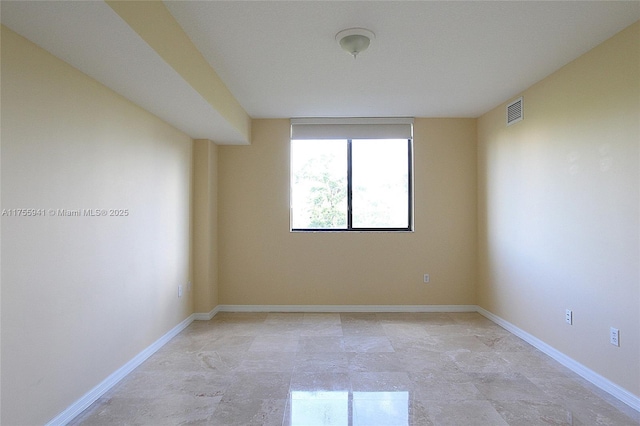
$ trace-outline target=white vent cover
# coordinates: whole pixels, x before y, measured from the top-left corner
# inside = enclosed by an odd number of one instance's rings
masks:
[[[507,105],[506,110],[506,122],[507,126],[509,126],[523,120],[523,97],[521,97]]]

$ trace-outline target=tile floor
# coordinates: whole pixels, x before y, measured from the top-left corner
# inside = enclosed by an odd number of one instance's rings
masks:
[[[191,424],[222,425],[457,425],[640,425],[640,414],[601,391],[523,341],[476,313],[220,313],[211,320],[194,322],[72,422],[73,425],[168,425]]]

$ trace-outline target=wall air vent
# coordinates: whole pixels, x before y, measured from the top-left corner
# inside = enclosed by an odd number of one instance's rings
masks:
[[[523,120],[523,97],[521,97],[508,104],[506,108],[506,122],[507,126],[509,126]]]

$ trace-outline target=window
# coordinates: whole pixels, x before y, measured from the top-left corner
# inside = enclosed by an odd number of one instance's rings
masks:
[[[296,231],[412,231],[412,121],[408,119],[326,119],[318,120],[292,120],[291,155],[291,230]]]

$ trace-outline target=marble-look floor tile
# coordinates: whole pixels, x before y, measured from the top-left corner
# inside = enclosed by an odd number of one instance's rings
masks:
[[[282,426],[287,403],[287,399],[249,399],[239,398],[239,399],[219,404],[214,413],[207,424],[225,426]]]
[[[543,391],[523,375],[518,373],[489,373],[485,374],[479,373],[472,373],[473,383],[484,399],[502,401],[540,401],[544,402],[551,401]]]
[[[109,426],[115,424],[144,425],[146,420],[150,415],[150,410],[147,399],[143,398],[129,398],[121,399],[107,396],[103,396],[72,421],[68,423],[68,426],[84,425],[87,426]]]
[[[217,372],[222,374],[234,372],[240,365],[246,356],[246,352],[244,353],[229,352],[222,350],[224,351],[213,351],[201,352],[196,355],[199,363],[205,370]]]
[[[265,319],[264,324],[299,324],[303,322],[304,317],[305,313],[292,313],[274,312],[272,313],[268,313]]]
[[[340,313],[343,336],[384,336],[386,335],[381,323],[373,313]]]
[[[395,352],[389,339],[385,336],[346,336],[344,339],[344,350],[347,352]]]
[[[324,336],[312,337],[310,336],[301,336],[298,343],[298,352],[345,352],[344,337]]]
[[[343,332],[342,327],[339,323],[335,324],[331,322],[322,322],[314,323],[308,322],[304,322],[300,328],[300,336],[307,337],[320,336],[339,337],[343,337]]]
[[[587,382],[586,387],[590,389],[597,398],[599,404],[597,405],[605,403],[610,406],[606,410],[613,409],[615,414],[623,414],[625,418],[629,418],[639,426],[640,426],[640,411],[635,410],[626,404],[611,395]],[[575,373],[572,373],[575,377]]]
[[[408,373],[404,372],[358,372],[356,373],[351,373],[351,385],[354,392],[406,392],[413,393],[413,388],[414,384],[411,380]]]
[[[509,363],[494,352],[486,351],[481,352],[464,349],[459,349],[461,350],[447,352],[446,355],[463,371],[471,373],[507,373],[513,371],[512,367]]]
[[[566,406],[574,412],[574,417],[580,420],[583,424],[594,425],[617,426],[636,426],[640,425],[640,421],[638,420],[638,416],[628,416],[608,404],[601,401],[592,401],[589,403],[585,402],[579,403],[566,403]]]
[[[120,397],[102,398],[88,410],[68,425],[110,426],[115,425],[167,425],[197,423],[206,424],[213,415],[222,397],[200,397],[173,395],[167,395],[163,398],[151,398]]]
[[[163,348],[167,351],[174,351],[197,352],[201,350],[204,346],[210,342],[211,336],[207,338],[205,333],[199,334],[201,335],[190,333],[180,333],[168,342],[167,342]]]
[[[257,335],[263,336],[265,335],[299,337],[304,327],[301,320],[297,322],[275,322],[265,323],[260,326],[257,330]]]
[[[137,398],[158,399],[170,394],[190,395],[200,397],[216,397],[221,396],[233,380],[231,375],[224,375],[207,372],[193,372],[171,371],[162,372],[154,371],[149,372],[143,371],[136,371],[123,383],[119,383],[114,390],[120,398]]]
[[[542,426],[554,425],[581,426],[586,425],[578,419],[574,417],[572,412],[560,405],[549,402],[521,401],[491,401],[492,405],[501,416],[506,420],[509,425],[519,425]]]
[[[440,383],[444,382],[451,383],[470,383],[474,381],[474,376],[461,370],[455,366],[447,366],[447,368],[438,368],[423,372],[415,373],[417,372],[410,372],[411,380],[428,380],[434,383]]]
[[[350,375],[345,372],[341,373],[331,372],[294,372],[291,377],[290,390],[293,391],[349,391],[351,388],[351,384]]]
[[[206,370],[208,367],[200,362],[198,352],[186,352],[182,353],[176,350],[162,350],[149,357],[142,366],[147,371],[185,371]],[[139,368],[134,371],[139,371],[140,367]]]
[[[241,322],[237,323],[229,322],[220,322],[211,327],[211,333],[218,336],[250,336],[252,337],[258,335],[263,334],[263,328],[264,324],[257,325],[250,322]]]
[[[508,424],[489,402],[490,401],[474,400],[472,401],[461,401],[442,403],[434,403],[429,405],[428,411],[434,425],[439,426],[458,426],[462,425],[469,426],[508,426]]]
[[[441,351],[448,352],[471,352],[475,353],[484,352],[491,352],[491,348],[486,345],[475,335],[457,335],[453,334],[451,335],[439,335],[437,345]]]
[[[445,354],[438,352],[424,350],[426,351],[396,351],[398,360],[403,370],[414,373],[440,371],[458,371],[459,369],[457,365]]]
[[[640,413],[634,412],[621,411],[611,404],[605,399],[601,397],[595,392],[589,389],[589,385],[583,384],[583,379],[580,378],[558,377],[554,379],[531,379],[546,395],[553,398],[574,413],[574,417],[588,425],[635,426],[640,425]]]
[[[313,324],[311,325],[320,324],[326,324],[341,325],[341,319],[339,313],[303,313],[303,324]]]
[[[406,371],[401,364],[400,359],[397,353],[393,352],[394,353],[349,353],[349,369],[353,372],[397,372]]]
[[[390,338],[424,339],[435,336],[429,333],[423,324],[406,322],[398,323],[400,322],[389,322],[387,323],[382,323],[381,326],[386,336]]]
[[[384,425],[401,424],[405,426],[457,425],[591,425],[640,426],[640,414],[602,391],[492,322],[474,313],[234,313],[220,312],[211,321],[195,321],[70,423],[74,425],[167,425],[190,424],[215,425]]]
[[[546,378],[533,378],[529,380],[548,396],[558,398],[558,400],[563,400],[575,404],[586,402],[588,403],[592,400],[598,400],[600,399],[587,387],[582,384],[583,379],[577,376],[573,378],[564,375],[564,377]]]
[[[507,352],[527,352],[533,349],[533,347],[519,338],[513,335],[492,334],[486,333],[488,334],[479,334],[474,336],[487,347],[494,351]]]
[[[228,336],[217,336],[215,331],[211,331],[207,340],[200,349],[200,351],[235,352],[246,352],[250,348],[256,337],[252,336],[236,336],[232,335]],[[185,351],[183,347],[181,351]]]
[[[459,313],[451,313],[449,314],[452,318],[456,324],[465,325],[475,325],[479,326],[492,327],[497,326],[492,321],[485,317],[477,313],[473,312],[463,312]]]
[[[296,352],[298,347],[299,337],[287,335],[263,335],[255,337],[248,350],[250,352]]]
[[[227,403],[245,399],[286,399],[289,391],[292,373],[271,373],[257,372],[255,373],[240,373],[236,374],[222,397],[223,402]]]
[[[424,312],[422,313],[380,313],[376,314],[377,319],[384,323],[409,323],[418,324],[423,326],[430,325],[453,325],[455,322],[450,313],[438,313]]]
[[[349,355],[345,352],[298,352],[296,356],[294,367],[294,372],[313,372],[322,373],[326,372],[341,373],[349,373]]]
[[[461,401],[479,399],[484,399],[477,387],[474,386],[472,378],[464,373],[454,373],[448,374],[441,372],[439,373],[415,373],[411,374],[411,380],[413,384],[414,394],[414,398],[423,401]]]
[[[385,330],[381,324],[376,322],[352,322],[348,323],[342,323],[342,331],[344,336],[386,336]]]
[[[362,324],[367,323],[378,323],[379,321],[377,313],[363,312],[345,312],[339,314],[342,324],[354,323],[358,323]]]
[[[528,351],[508,352],[496,351],[496,355],[507,362],[512,370],[519,372],[528,378],[549,378],[566,377],[566,374],[571,372],[567,368],[552,360],[552,359],[533,348]]]
[[[409,335],[402,336],[394,335],[390,335],[387,333],[388,338],[395,352],[418,352],[426,351],[443,352],[441,347],[437,346],[439,341],[438,337],[433,335],[429,336],[429,335],[421,337],[413,337]]]
[[[290,373],[293,371],[295,365],[296,353],[294,352],[272,352],[262,351],[260,352],[247,352],[236,369],[237,372],[256,372],[279,373],[279,372]]]
[[[186,424],[207,424],[215,412],[221,400],[221,397],[193,396],[190,395],[186,396],[168,394],[163,398],[158,398],[147,401],[148,414],[144,419],[141,419],[143,424],[167,425]]]
[[[442,337],[449,336],[484,336],[488,337],[505,336],[513,335],[511,333],[501,327],[489,322],[489,324],[472,322],[464,323],[457,322],[452,325],[440,325],[438,326],[424,325],[428,332]]]
[[[428,406],[432,403],[428,401],[422,401],[415,398],[412,398],[409,403],[409,421],[408,425],[417,426],[433,426],[434,424],[429,414]]]

